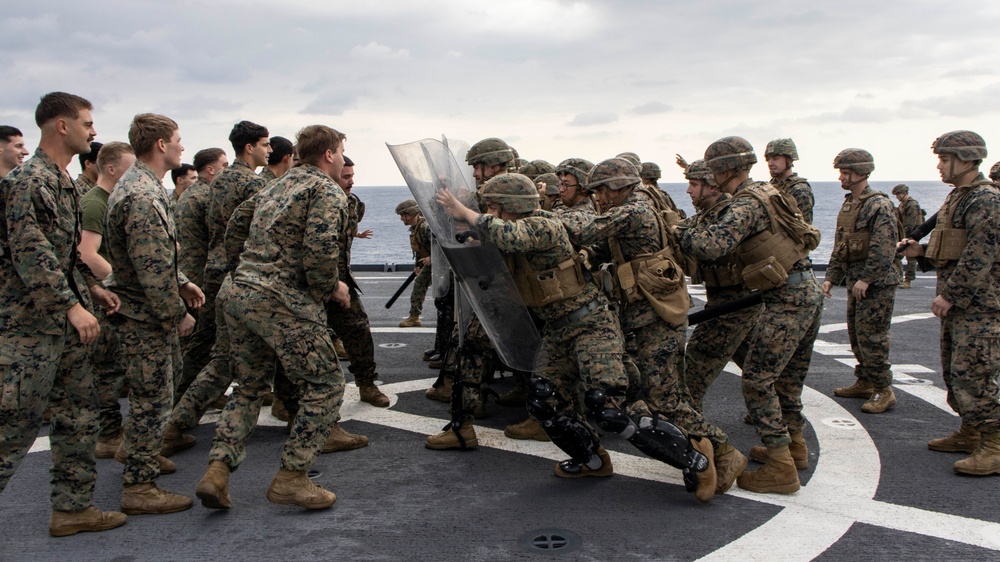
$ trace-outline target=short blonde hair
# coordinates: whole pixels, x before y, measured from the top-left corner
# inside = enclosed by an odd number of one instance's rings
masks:
[[[109,165],[118,163],[123,155],[128,154],[134,154],[133,148],[127,143],[117,141],[113,141],[102,146],[98,154],[97,161],[98,170],[101,172]]]
[[[131,124],[128,135],[129,141],[137,157],[145,156],[151,153],[158,140],[169,141],[175,131],[179,129],[178,124],[172,119],[162,115],[150,113],[143,113],[135,116]]]
[[[315,165],[323,156],[327,150],[335,151],[347,136],[342,133],[326,125],[309,125],[299,131],[296,137],[296,147],[299,159],[302,163]]]

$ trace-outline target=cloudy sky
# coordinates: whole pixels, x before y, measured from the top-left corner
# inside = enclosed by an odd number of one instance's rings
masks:
[[[652,1],[464,0],[382,1],[293,0],[76,2],[49,0],[6,10],[0,25],[0,46],[6,66],[0,88],[0,122],[20,127],[33,147],[38,135],[31,118],[39,96],[51,90],[70,91],[94,101],[98,141],[124,140],[132,115],[151,110],[178,120],[188,161],[199,148],[224,146],[232,123],[245,118],[268,126],[272,134],[293,138],[299,127],[319,121],[348,134],[347,152],[356,162],[359,185],[398,185],[403,183],[384,145],[446,135],[471,142],[494,135],[506,139],[526,158],[557,162],[572,155],[598,161],[628,149],[662,166],[665,181],[683,181],[681,170],[672,164],[674,152],[694,160],[715,138],[743,135],[762,153],[768,139],[789,136],[800,146],[799,173],[815,180],[837,180],[830,162],[841,148],[859,145],[875,154],[875,180],[937,179],[929,144],[942,132],[967,128],[979,131],[993,150],[989,164],[1000,157],[1000,41],[1000,1],[812,1],[664,0]],[[753,175],[766,178],[766,166],[758,165]]]

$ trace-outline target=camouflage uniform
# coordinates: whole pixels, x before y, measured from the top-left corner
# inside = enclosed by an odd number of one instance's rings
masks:
[[[889,359],[890,341],[890,329],[896,289],[902,278],[901,264],[896,258],[896,245],[898,241],[898,230],[895,212],[887,196],[866,187],[859,195],[865,199],[855,202],[850,192],[846,195],[841,214],[849,213],[852,205],[861,205],[851,232],[870,232],[869,250],[863,259],[848,261],[846,240],[839,224],[825,279],[836,287],[847,281],[847,326],[851,348],[858,362],[854,373],[858,380],[872,383],[878,389],[888,387],[892,382]],[[869,284],[865,298],[858,300],[851,289],[860,280]]]
[[[411,247],[416,261],[430,256],[430,245],[431,241],[430,230],[423,216],[417,216],[418,224],[409,228],[409,232]],[[431,280],[431,264],[422,268],[414,281],[410,299],[409,317],[420,317],[423,305]]]
[[[902,226],[904,234],[908,234],[914,229],[920,226],[924,221],[923,213],[919,204],[916,200],[908,196],[906,200],[901,202],[896,209],[898,219]],[[905,280],[910,281],[914,280],[916,276],[917,259],[907,258],[907,266],[905,270]]]
[[[823,295],[812,274],[810,259],[804,258],[795,263],[790,273],[803,277],[798,283],[788,283],[762,293],[764,307],[751,337],[751,348],[744,365],[742,379],[745,402],[762,440],[769,448],[790,444],[789,432],[800,433],[807,422],[802,414],[801,395],[811,356],[813,344],[819,331]],[[744,240],[771,228],[771,221],[763,205],[754,197],[739,197],[740,191],[754,185],[763,190],[774,189],[766,183],[755,183],[748,179],[741,184],[729,206],[713,224],[704,224],[679,230],[679,239],[682,251],[702,260],[716,260],[736,250]]]
[[[177,200],[175,210],[178,238],[180,246],[179,267],[191,281],[200,287],[204,288],[204,271],[207,260],[209,235],[207,225],[207,215],[211,192],[210,186],[199,178],[195,183],[188,187]],[[181,398],[201,370],[210,360],[212,347],[215,340],[215,317],[205,311],[204,306],[198,313],[198,321],[194,333],[181,339],[184,361],[181,380],[176,389],[176,398]]]
[[[77,189],[70,178],[41,148],[34,155],[0,181],[0,373],[3,377],[0,398],[0,493],[4,489],[38,434],[46,406],[51,404],[53,413],[49,435],[52,457],[50,502],[54,511],[76,511],[90,507],[96,480],[95,449],[99,429],[96,392],[89,361],[89,346],[84,346],[64,313],[77,302],[91,309],[87,288],[97,282],[78,259],[77,246],[80,236]]]
[[[781,192],[792,196],[807,223],[813,224],[813,209],[815,200],[811,186],[806,179],[793,172],[790,176],[782,180],[772,180],[771,184]]]
[[[264,167],[258,175],[265,183],[265,185],[270,184],[274,180],[278,178],[270,168]]]
[[[232,291],[223,306],[230,337],[233,374],[239,385],[223,411],[209,457],[210,461],[221,461],[234,470],[246,456],[245,442],[256,424],[262,398],[271,386],[272,370],[268,367],[276,355],[289,378],[302,390],[299,408],[281,457],[281,470],[306,471],[315,461],[338,414],[344,390],[344,379],[328,330],[323,303],[337,288],[340,255],[339,242],[347,216],[347,199],[340,187],[315,166],[302,165],[291,170],[264,191],[253,215],[249,236],[233,276]]]
[[[114,273],[108,285],[121,298],[121,306],[117,315],[126,375],[130,390],[130,414],[125,423],[122,447],[127,457],[123,474],[124,485],[152,482],[160,474],[157,458],[162,446],[164,428],[173,404],[174,383],[180,375],[182,361],[176,326],[187,316],[186,305],[178,290],[189,281],[178,268],[177,239],[170,198],[157,175],[140,159],[123,175],[109,199],[104,238]]]
[[[106,321],[101,327],[100,335],[92,354],[92,369],[97,387],[100,407],[101,437],[112,438],[122,433],[122,418],[119,400],[125,380],[124,364],[120,352],[120,339],[115,324]],[[98,252],[104,259],[108,259],[106,244],[103,240],[104,223],[110,193],[101,188],[93,189],[80,199],[80,204],[82,215],[82,229],[101,235],[103,239]]]
[[[79,174],[74,183],[78,191],[80,197],[88,193],[95,187],[98,185],[88,177],[82,173]]]

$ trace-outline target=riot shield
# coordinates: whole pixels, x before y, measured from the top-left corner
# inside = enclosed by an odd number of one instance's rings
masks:
[[[528,371],[533,370],[535,356],[540,346],[540,336],[518,293],[500,252],[495,246],[477,241],[473,227],[455,219],[437,204],[434,198],[437,189],[447,190],[472,208],[476,208],[474,192],[467,180],[468,166],[459,164],[449,145],[432,138],[407,144],[387,146],[437,240],[464,293],[494,345],[502,361],[513,369]],[[451,141],[450,146],[457,146],[456,141]]]

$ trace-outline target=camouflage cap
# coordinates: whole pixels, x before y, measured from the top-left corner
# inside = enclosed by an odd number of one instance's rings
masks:
[[[833,162],[833,168],[840,170],[849,170],[864,175],[870,174],[875,168],[873,156],[866,150],[858,148],[848,148],[841,151],[835,158]]]
[[[567,174],[575,176],[580,185],[585,185],[587,182],[587,176],[594,166],[593,162],[580,158],[570,158],[561,162],[556,168],[555,174],[560,177]]]
[[[552,164],[544,160],[533,160],[520,168],[518,172],[534,180],[540,175],[548,173],[554,173],[556,169]]]
[[[984,160],[987,156],[987,151],[984,139],[977,133],[965,130],[959,130],[946,133],[937,138],[932,145],[933,153],[938,154],[953,154],[961,161],[969,161]]]
[[[657,180],[661,178],[661,170],[659,166],[652,162],[644,162],[641,166],[640,177],[643,179]]]
[[[613,191],[617,191],[638,185],[641,181],[634,165],[628,160],[624,158],[613,158],[602,161],[595,166],[588,175],[586,186],[586,191],[593,192],[601,186],[606,186]]]
[[[1000,161],[999,161],[993,165],[990,170],[989,175],[990,179],[995,182],[1000,181]]]
[[[414,199],[407,199],[397,205],[395,209],[396,214],[400,215],[405,214],[410,214],[419,213],[420,209],[417,203]]]
[[[711,186],[717,186],[712,172],[708,167],[704,160],[698,159],[689,164],[684,173],[686,179],[691,180],[700,180]]]
[[[910,190],[906,184],[898,184],[892,188],[892,194],[895,195],[906,193]]]
[[[497,138],[488,138],[475,143],[468,151],[466,157],[466,162],[470,165],[482,164],[487,166],[500,165],[510,165],[515,159],[513,150],[504,140]]]
[[[497,202],[507,213],[528,213],[540,208],[538,191],[533,182],[526,176],[516,173],[505,173],[494,177],[487,181],[480,192],[482,197],[487,201]]]
[[[722,172],[730,170],[748,168],[758,161],[751,144],[746,139],[736,136],[730,136],[718,140],[709,145],[704,155],[704,159],[711,172]]]
[[[534,180],[537,188],[541,183],[545,183],[545,188],[544,195],[559,195],[559,186],[560,182],[558,176],[553,172],[538,175]]]
[[[777,155],[783,155],[789,157],[793,161],[798,160],[797,150],[796,146],[791,138],[781,138],[770,141],[767,145],[765,151],[765,157]]]

